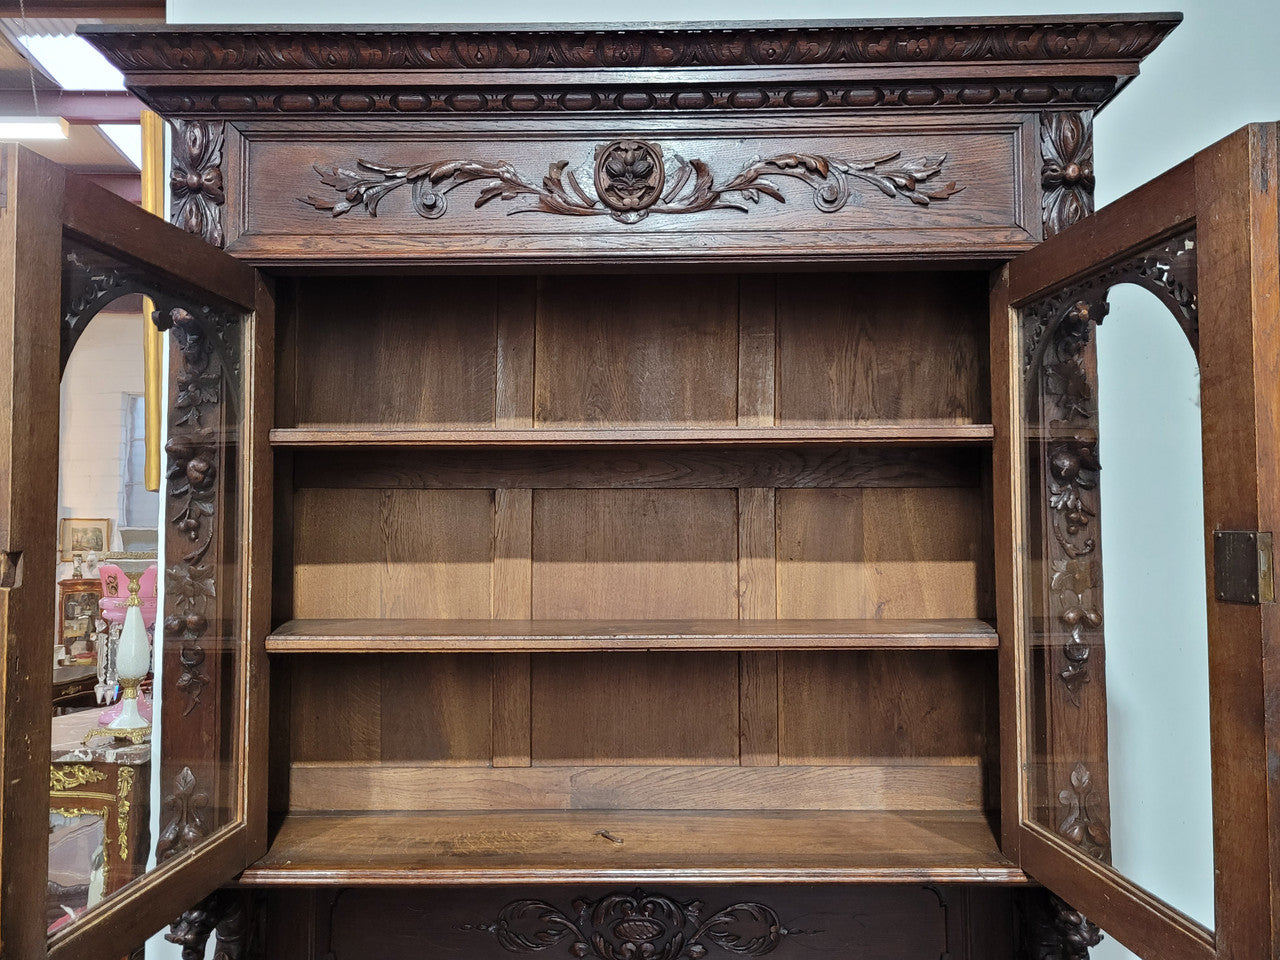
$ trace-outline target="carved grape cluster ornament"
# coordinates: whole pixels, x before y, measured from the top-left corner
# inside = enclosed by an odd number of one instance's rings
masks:
[[[843,159],[805,152],[749,158],[737,174],[719,181],[705,161],[666,153],[657,143],[627,138],[596,147],[592,179],[580,178],[567,160],[554,161],[540,182],[525,177],[508,161],[456,160],[433,161],[411,166],[394,166],[360,159],[352,167],[315,165],[316,173],[336,195],[310,195],[301,201],[337,217],[359,208],[376,217],[383,197],[408,183],[414,210],[425,219],[436,219],[447,213],[449,192],[466,183],[481,182],[476,208],[496,199],[536,198],[535,204],[514,207],[508,213],[539,213],[572,216],[609,216],[623,224],[636,224],[652,214],[678,215],[728,209],[746,213],[765,196],[783,204],[787,201],[775,177],[798,179],[810,187],[813,205],[824,214],[839,211],[852,199],[856,183],[869,184],[891,199],[905,199],[921,207],[947,200],[964,188],[939,180],[947,155],[902,159],[899,151],[866,159]]]

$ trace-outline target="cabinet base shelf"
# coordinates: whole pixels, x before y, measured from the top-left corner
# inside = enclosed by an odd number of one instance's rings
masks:
[[[242,874],[242,885],[368,886],[626,882],[775,883],[1025,883],[1026,874],[1001,854],[987,816],[978,811],[956,810],[922,812],[766,810],[734,811],[497,811],[399,814],[291,814],[283,820],[266,855]]]

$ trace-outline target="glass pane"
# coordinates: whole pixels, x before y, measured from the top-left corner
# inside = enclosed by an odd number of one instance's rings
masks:
[[[81,243],[64,244],[59,500],[61,563],[51,574],[59,583],[59,611],[53,648],[54,702],[50,808],[49,931],[60,930],[166,860],[195,846],[240,815],[237,776],[242,623],[240,553],[241,532],[239,360],[244,319],[188,293],[154,283],[142,269],[119,262]],[[146,436],[138,396],[159,386],[168,409],[164,435],[168,469],[159,496],[145,490],[139,464]],[[168,390],[144,371],[142,333],[154,313],[171,329]]]
[[[1194,235],[1186,233],[1022,309],[1026,388],[1025,414],[1029,557],[1027,575],[1030,751],[1027,818],[1082,854],[1100,860],[1208,928],[1214,925],[1205,558]]]

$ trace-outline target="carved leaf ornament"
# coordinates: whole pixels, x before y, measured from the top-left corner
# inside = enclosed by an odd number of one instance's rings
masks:
[[[703,919],[704,903],[697,900],[685,902],[639,890],[629,893],[613,893],[596,900],[578,898],[568,913],[549,903],[536,900],[518,900],[505,905],[494,922],[463,927],[493,935],[503,949],[513,953],[532,953],[564,945],[569,956],[597,960],[700,960],[707,956],[710,944],[732,954],[756,957],[771,953],[786,936],[802,932],[785,929],[775,911],[762,903],[746,902],[732,904]]]
[[[858,182],[869,184],[890,198],[903,198],[921,206],[948,199],[963,189],[954,182],[938,182],[947,155],[901,159],[900,151],[868,159],[843,159],[802,152],[749,158],[737,174],[720,182],[705,161],[672,154],[668,161],[660,144],[626,138],[596,148],[592,179],[584,182],[565,160],[554,161],[540,183],[526,177],[507,161],[447,160],[402,167],[358,159],[353,167],[316,165],[316,173],[335,195],[310,195],[301,201],[337,217],[361,207],[374,217],[384,196],[409,183],[413,209],[424,219],[438,219],[447,212],[449,191],[474,180],[482,184],[474,205],[478,208],[493,200],[511,201],[523,196],[536,197],[536,203],[513,208],[509,213],[542,213],[572,216],[609,216],[621,223],[636,224],[651,214],[690,214],[726,209],[747,212],[765,196],[783,204],[787,201],[774,177],[799,179],[811,188],[814,207],[827,214],[847,205]]]

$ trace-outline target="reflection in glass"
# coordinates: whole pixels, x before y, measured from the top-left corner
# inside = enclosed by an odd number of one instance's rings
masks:
[[[236,779],[241,620],[240,561],[241,526],[239,357],[245,326],[240,315],[209,307],[88,246],[67,241],[64,250],[59,488],[59,517],[63,562],[49,574],[59,580],[59,607],[53,647],[54,703],[50,807],[49,929],[52,934],[165,860],[192,849],[238,815]],[[170,332],[173,387],[167,399],[168,475],[159,492],[145,490],[144,381],[142,340],[144,305]]]
[[[1024,815],[1084,855],[1102,861],[1204,924],[1212,925],[1212,871],[1204,545],[1196,351],[1198,344],[1194,233],[1172,239],[1026,306],[1022,311],[1029,560],[1024,572],[1027,590],[1028,698],[1031,762],[1027,768],[1029,806]]]

